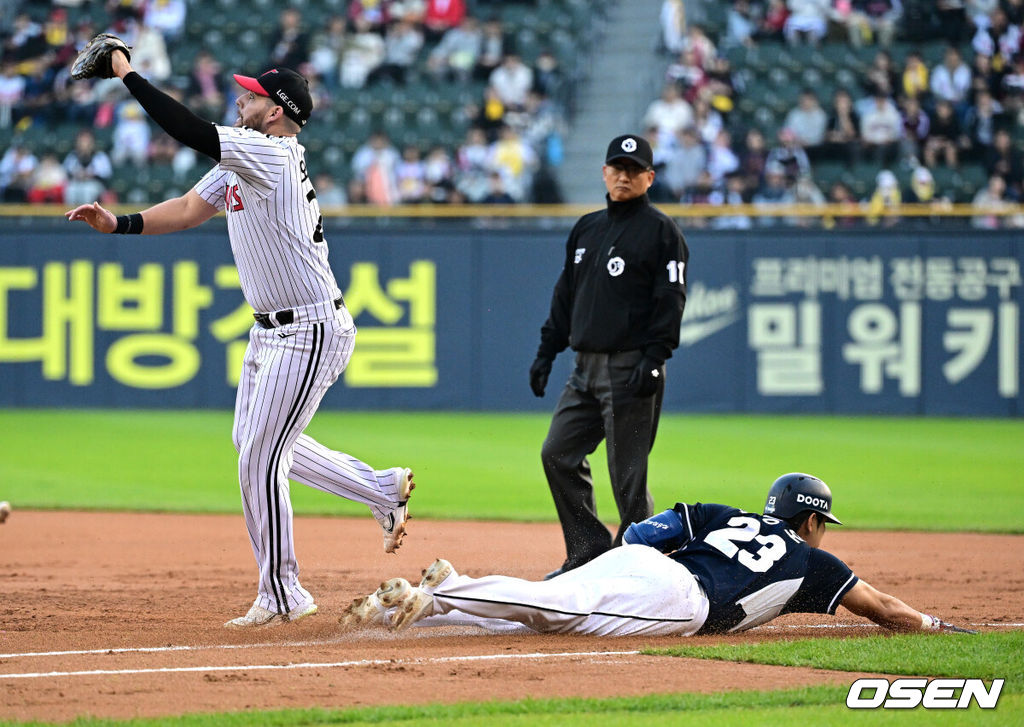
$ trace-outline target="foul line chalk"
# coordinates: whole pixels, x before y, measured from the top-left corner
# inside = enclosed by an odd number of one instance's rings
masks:
[[[82,671],[6,674],[0,675],[0,680],[86,676],[128,675],[154,673],[173,673],[227,671],[238,672],[264,670],[318,669],[391,665],[422,665],[493,660],[514,660],[566,658],[591,658],[639,655],[639,650],[627,651],[568,652],[560,653],[500,654],[432,658],[430,659],[397,659],[361,660],[337,662],[312,662],[278,665],[266,664],[223,666],[171,667],[113,670],[86,670]]]

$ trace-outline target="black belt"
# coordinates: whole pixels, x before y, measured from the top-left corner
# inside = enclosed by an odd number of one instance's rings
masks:
[[[285,309],[271,313],[254,313],[253,315],[256,321],[262,328],[269,329],[294,323],[295,315],[293,309]],[[343,305],[343,298],[340,297],[334,300],[335,309],[340,309]]]

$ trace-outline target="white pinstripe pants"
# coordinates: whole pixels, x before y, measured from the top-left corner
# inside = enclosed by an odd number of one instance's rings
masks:
[[[345,307],[328,320],[299,322],[271,329],[255,326],[251,329],[236,398],[233,440],[239,455],[239,478],[243,510],[251,544],[259,569],[258,605],[279,613],[287,613],[314,601],[298,580],[299,569],[294,550],[289,478],[331,494],[367,504],[378,518],[397,503],[397,476],[395,470],[378,471],[350,455],[331,450],[302,433],[314,415],[324,394],[340,375],[351,357],[356,330]]]

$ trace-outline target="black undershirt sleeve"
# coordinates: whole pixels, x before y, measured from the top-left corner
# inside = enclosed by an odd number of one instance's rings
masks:
[[[181,143],[219,162],[221,157],[219,136],[213,123],[205,120],[196,115],[185,106],[158,89],[133,71],[123,78],[124,84],[143,107],[149,116],[172,137]]]

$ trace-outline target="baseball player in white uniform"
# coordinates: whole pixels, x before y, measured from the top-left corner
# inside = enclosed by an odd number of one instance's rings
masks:
[[[151,117],[173,137],[218,162],[188,193],[135,214],[116,217],[97,203],[79,206],[65,214],[69,220],[81,220],[103,233],[160,234],[196,227],[224,209],[243,294],[255,311],[236,399],[233,440],[239,455],[239,477],[244,514],[259,573],[258,595],[247,613],[224,624],[228,627],[256,627],[303,618],[318,610],[313,596],[300,584],[293,539],[289,479],[369,506],[383,531],[385,553],[400,547],[408,517],[407,501],[414,486],[412,470],[400,466],[379,471],[351,456],[329,449],[303,433],[327,390],[345,368],[352,353],[356,331],[330,267],[318,203],[296,135],[307,122],[313,107],[306,80],[285,67],[268,70],[257,78],[233,76],[245,90],[237,99],[238,118],[235,127],[218,126],[198,117],[135,73],[123,53],[112,53],[112,68]]]

